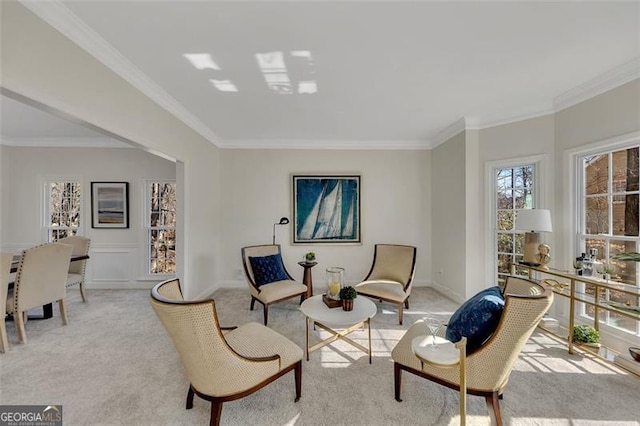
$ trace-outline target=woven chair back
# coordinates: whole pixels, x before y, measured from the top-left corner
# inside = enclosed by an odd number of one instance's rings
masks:
[[[180,357],[190,382],[200,393],[215,397],[219,397],[236,393],[238,389],[247,388],[253,385],[256,377],[268,377],[278,372],[279,366],[277,361],[269,364],[245,361],[227,344],[219,325],[214,300],[189,302],[181,300],[181,293],[178,279],[157,284],[151,292],[151,305],[167,331]],[[175,298],[170,299],[163,295],[168,295]]]

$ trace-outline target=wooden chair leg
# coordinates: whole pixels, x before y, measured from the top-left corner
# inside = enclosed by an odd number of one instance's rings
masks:
[[[401,402],[402,402],[402,400],[400,396],[401,392],[401,373],[402,371],[399,365],[399,364],[394,362],[394,387],[395,397],[396,401]]]
[[[9,351],[9,344],[7,335],[6,330],[5,318],[3,317],[1,318],[0,319],[0,353],[4,353]]]
[[[398,306],[398,313],[399,321],[399,325],[402,325],[403,323],[403,305],[401,302]]]
[[[490,414],[493,414],[492,424],[494,424],[497,426],[501,426],[503,425],[500,408],[499,401],[499,397],[498,392],[493,392],[493,394],[485,397],[486,404],[489,410]]]
[[[87,298],[83,282],[82,281],[79,285],[81,295],[82,299],[83,302],[87,302]]]
[[[193,409],[194,393],[192,386],[190,384],[189,387],[186,402],[186,409]]]
[[[213,400],[211,402],[211,409],[210,426],[218,426],[220,423],[222,408],[223,403],[219,401]]]
[[[253,311],[254,309],[256,299],[253,297],[252,297],[250,305],[250,310]]]
[[[294,372],[295,378],[295,383],[296,397],[294,401],[294,402],[298,402],[301,396],[302,376],[302,362],[298,361],[295,368]]]
[[[263,310],[264,324],[266,327],[268,320],[268,305],[266,304],[263,305]]]
[[[409,305],[409,298],[407,298],[404,303],[405,309],[409,309],[410,308]]]
[[[14,312],[14,320],[17,334],[20,342],[26,344],[27,342],[25,328],[25,321],[26,311],[24,312]]]
[[[65,302],[64,299],[60,299],[58,302],[61,316],[63,323],[63,325],[67,325],[68,323],[68,318],[66,312]]]

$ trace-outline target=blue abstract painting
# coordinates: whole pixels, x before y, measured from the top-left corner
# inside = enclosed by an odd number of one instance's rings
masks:
[[[293,191],[294,243],[360,243],[360,187],[361,177],[357,175],[293,175]]]

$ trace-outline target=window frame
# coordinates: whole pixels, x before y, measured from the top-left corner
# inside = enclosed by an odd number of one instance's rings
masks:
[[[141,239],[144,248],[142,250],[144,262],[142,262],[142,275],[146,280],[153,279],[167,279],[175,277],[177,272],[177,241],[175,244],[175,253],[176,273],[151,273],[151,231],[159,229],[173,229],[176,235],[177,240],[177,223],[172,227],[168,226],[152,227],[150,222],[151,214],[151,185],[156,183],[165,184],[167,183],[175,185],[175,192],[177,193],[177,181],[174,179],[158,178],[160,179],[145,179],[142,184],[144,197],[142,205],[142,235]],[[177,202],[177,194],[176,195],[176,217],[178,213]]]
[[[534,174],[532,196],[532,202],[534,207],[539,208],[547,208],[547,202],[546,195],[549,191],[545,177],[549,175],[548,167],[547,154],[541,155],[526,156],[494,161],[489,161],[485,163],[485,208],[486,221],[484,234],[491,237],[485,239],[485,251],[488,255],[485,261],[485,276],[486,282],[492,285],[497,285],[499,277],[498,272],[498,252],[497,247],[498,241],[497,216],[498,212],[497,205],[497,184],[495,176],[498,169],[523,167],[529,165],[534,166]]]
[[[82,179],[77,176],[48,176],[40,178],[41,198],[42,202],[41,207],[41,230],[43,238],[42,241],[53,242],[58,240],[50,238],[51,232],[56,229],[59,230],[66,229],[75,230],[74,235],[80,235],[84,234],[85,210],[85,205],[84,184]],[[78,184],[80,192],[78,202],[79,208],[78,220],[80,224],[76,227],[52,227],[50,221],[52,212],[51,207],[51,183],[73,183]]]
[[[574,209],[571,228],[574,233],[571,258],[575,258],[574,253],[584,252],[586,248],[586,241],[590,239],[597,239],[605,241],[605,253],[598,253],[598,258],[609,258],[610,241],[631,241],[636,243],[636,251],[640,251],[640,236],[633,236],[617,235],[613,233],[612,225],[614,220],[613,213],[614,197],[619,191],[615,191],[612,162],[612,154],[617,151],[640,146],[640,131],[635,133],[602,141],[582,149],[575,150],[570,153],[574,179],[572,187],[575,196],[573,202]],[[585,171],[583,160],[587,156],[607,154],[607,191],[602,194],[607,196],[608,213],[607,234],[586,234],[586,201],[589,196],[586,192]],[[617,326],[610,321],[610,312],[604,311],[604,318],[600,315],[599,326],[619,337],[630,336],[636,338],[640,336],[640,322],[635,321],[636,332]],[[583,303],[577,303],[577,317],[585,321],[594,321],[593,317],[587,313],[587,306]],[[636,262],[636,287],[640,287],[640,262]],[[584,291],[585,284],[580,283],[577,290]],[[610,296],[607,291],[606,297]]]

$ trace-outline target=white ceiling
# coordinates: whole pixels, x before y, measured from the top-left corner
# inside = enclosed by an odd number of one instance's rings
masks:
[[[223,147],[432,147],[463,117],[470,126],[483,127],[526,117],[550,113],[579,98],[583,92],[640,76],[640,2],[547,2],[315,1],[280,2],[264,1],[86,1],[22,2],[217,145]],[[3,101],[2,135],[9,131],[14,138],[23,130],[33,137],[56,130],[44,120],[42,126],[14,119]],[[184,54],[208,54],[215,65],[198,70]],[[265,77],[280,80],[283,94],[269,86]],[[258,54],[267,54],[260,66]]]

